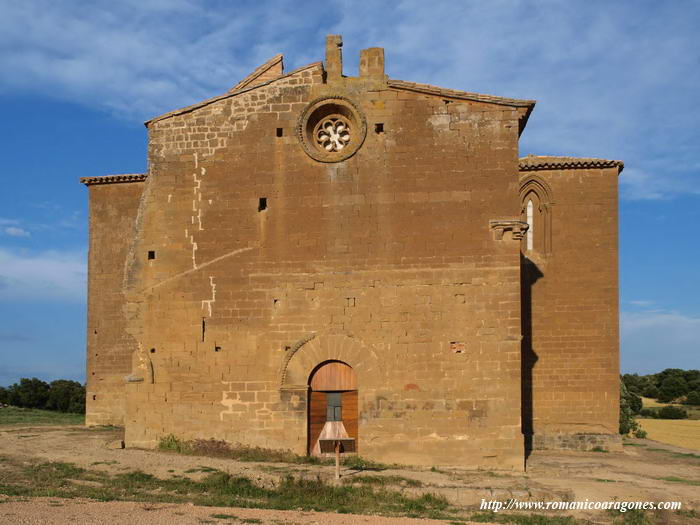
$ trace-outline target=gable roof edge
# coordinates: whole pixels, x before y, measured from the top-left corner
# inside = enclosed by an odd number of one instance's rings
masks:
[[[262,75],[267,72],[275,66],[283,61],[283,54],[277,54],[261,65],[230,89],[229,88],[228,93],[232,93],[245,87],[252,85],[253,82]]]
[[[150,119],[143,123],[146,127],[155,122],[160,121],[178,115],[190,112],[227,98],[235,96],[269,85],[273,83],[309,69],[320,67],[322,68],[322,62],[318,61],[296,69],[286,74],[259,84],[242,88],[232,92],[228,92],[205,100],[192,105],[177,109]]]
[[[410,82],[399,80],[389,79],[387,83],[388,87],[398,89],[442,97],[476,101],[521,108],[532,108],[536,104],[536,100],[517,99],[469,92],[438,87],[433,85]]]

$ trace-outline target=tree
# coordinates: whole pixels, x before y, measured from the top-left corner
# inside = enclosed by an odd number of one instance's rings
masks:
[[[9,387],[9,400],[10,404],[20,407],[27,408],[36,408],[41,409],[45,408],[49,391],[49,385],[45,382],[37,378],[21,378],[19,384],[16,383]]]
[[[700,405],[700,390],[695,390],[697,391],[693,391],[688,394],[686,399],[685,404],[692,405]]]
[[[8,389],[4,387],[0,387],[0,405],[9,403],[9,394]]]
[[[85,409],[85,389],[79,382],[68,380],[56,380],[50,383],[46,408],[50,410],[55,410],[63,412],[83,413]]]
[[[658,398],[660,394],[659,389],[654,385],[648,385],[644,390],[642,394],[645,397],[653,399],[658,399]]]
[[[662,402],[670,402],[679,397],[688,394],[688,387],[687,383],[682,375],[669,375],[663,379],[659,387],[660,394],[658,399]]]

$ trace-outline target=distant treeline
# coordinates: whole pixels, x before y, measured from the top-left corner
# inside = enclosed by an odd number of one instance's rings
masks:
[[[76,381],[59,379],[48,383],[36,378],[22,378],[19,382],[7,387],[0,387],[0,405],[6,404],[22,408],[32,408],[74,413],[85,413],[85,387]]]
[[[700,405],[700,370],[686,370],[669,368],[659,373],[647,375],[629,374],[622,375],[622,379],[628,391],[636,395],[654,399],[662,403],[677,403],[691,405]]]

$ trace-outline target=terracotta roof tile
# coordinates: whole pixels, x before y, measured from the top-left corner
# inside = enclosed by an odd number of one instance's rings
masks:
[[[134,182],[141,182],[146,180],[147,174],[139,173],[141,174],[116,174],[103,176],[87,177],[80,178],[80,183],[87,185],[102,184],[127,183]]]
[[[594,169],[618,167],[618,175],[624,167],[624,162],[619,160],[612,160],[596,158],[585,158],[558,156],[541,156],[529,155],[519,159],[519,167],[520,171],[550,170],[573,169]]]

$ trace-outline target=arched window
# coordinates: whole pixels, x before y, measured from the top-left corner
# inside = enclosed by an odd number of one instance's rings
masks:
[[[523,240],[522,249],[526,256],[538,255],[545,258],[551,251],[551,204],[549,187],[536,176],[529,176],[522,182],[520,194],[521,198],[521,219],[528,224],[528,230]]]

